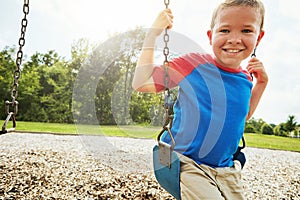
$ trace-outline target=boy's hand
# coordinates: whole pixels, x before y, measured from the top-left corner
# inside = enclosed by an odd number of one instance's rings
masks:
[[[247,120],[249,120],[253,114],[256,109],[264,91],[267,85],[268,81],[268,77],[264,67],[261,61],[255,57],[252,57],[249,61],[247,68],[248,72],[253,74],[256,79],[256,83],[253,88],[251,93],[252,93],[250,101],[250,108],[247,116]]]
[[[154,36],[159,36],[162,32],[163,30],[167,28],[167,29],[171,29],[173,25],[173,17],[172,13],[170,9],[165,9],[160,13],[154,22],[151,27],[151,31],[156,35]]]
[[[249,73],[253,74],[256,79],[257,79],[257,83],[263,83],[267,84],[268,80],[268,77],[262,62],[258,59],[256,57],[252,57],[249,61],[248,64],[247,69]]]

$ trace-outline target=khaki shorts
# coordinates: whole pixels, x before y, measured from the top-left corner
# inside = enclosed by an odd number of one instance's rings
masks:
[[[200,199],[207,200],[242,200],[246,198],[243,195],[243,186],[241,180],[241,165],[239,161],[234,161],[234,167],[212,168],[206,165],[201,164],[201,165],[198,164],[191,159],[178,153],[180,159],[181,169],[180,179],[181,193],[181,198],[184,200],[196,200]]]

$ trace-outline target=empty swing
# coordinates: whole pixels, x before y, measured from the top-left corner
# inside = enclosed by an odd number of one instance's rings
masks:
[[[21,22],[21,35],[19,39],[19,49],[17,53],[16,63],[16,67],[14,73],[14,80],[11,92],[11,101],[7,100],[5,102],[5,109],[7,116],[4,122],[0,131],[0,135],[3,134],[10,132],[15,131],[16,125],[16,116],[18,112],[18,104],[19,104],[17,100],[18,92],[18,81],[20,77],[21,74],[20,67],[22,63],[23,53],[22,49],[25,44],[25,34],[28,22],[27,17],[27,16],[29,12],[29,0],[24,0],[23,9],[24,16]],[[12,128],[7,129],[7,125],[10,120],[12,121]]]

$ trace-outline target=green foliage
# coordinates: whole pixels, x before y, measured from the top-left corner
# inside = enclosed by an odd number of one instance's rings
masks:
[[[284,128],[287,132],[291,132],[295,130],[296,130],[297,126],[297,123],[295,119],[295,116],[291,115],[289,115],[287,120],[285,124],[284,123]]]
[[[67,63],[53,51],[50,51],[45,54],[36,53],[30,57],[30,60],[24,63],[21,69],[21,78],[19,79],[18,96],[17,100],[19,101],[19,111],[17,117],[18,120],[25,121],[54,122],[60,122],[69,123],[73,122],[70,104],[71,100],[72,90],[69,79],[70,70],[67,66]],[[3,56],[6,58],[0,60],[1,71],[2,69],[6,73],[0,73],[8,77],[12,77],[14,64],[10,53],[14,52],[14,50],[7,51],[6,49],[0,52],[1,57]],[[7,78],[1,82],[1,88],[9,88],[1,91],[1,96],[6,99],[11,100],[6,96],[10,94],[9,89],[12,84],[8,84]],[[6,114],[1,111],[1,119],[4,119]]]
[[[19,107],[18,120],[25,121],[71,123],[75,122],[93,124],[117,124],[150,123],[154,120],[154,124],[161,120],[151,116],[158,116],[150,113],[157,113],[157,108],[160,104],[159,95],[143,94],[138,93],[132,90],[131,84],[136,64],[140,51],[145,33],[141,28],[140,28],[120,34],[116,34],[107,41],[97,46],[91,46],[87,39],[81,39],[74,43],[71,50],[72,57],[70,61],[66,61],[58,55],[55,51],[51,50],[44,54],[36,53],[29,58],[27,62],[23,62],[19,84],[19,95],[17,100],[20,102]],[[15,49],[7,47],[0,52],[0,92],[3,102],[10,99],[10,91],[13,79]],[[5,119],[6,113],[1,111],[0,118]]]
[[[262,127],[266,122],[262,119],[260,119],[256,120],[255,118],[251,118],[250,120],[246,122],[245,129],[247,128],[247,130],[245,130],[245,132],[250,133],[261,133]],[[251,131],[253,132],[248,132]]]
[[[290,115],[285,123],[281,123],[274,128],[274,135],[286,137],[292,136],[290,137],[297,137],[299,133],[299,131],[296,120],[295,121],[295,116],[291,115]]]
[[[120,34],[115,35],[103,43],[95,47],[87,57],[84,64],[78,71],[77,77],[74,83],[73,97],[72,101],[73,105],[73,112],[76,122],[80,123],[103,124],[112,124],[127,125],[139,121],[131,110],[139,110],[131,107],[137,104],[132,103],[132,98],[136,98],[131,85],[134,72],[139,52],[143,42],[144,34],[144,31],[138,27],[137,29]],[[148,112],[142,103],[138,105],[146,114]],[[143,121],[148,121],[144,117]]]
[[[158,126],[162,125],[163,117],[163,108],[162,95],[160,94],[153,94],[145,93],[133,92],[131,97],[130,106],[130,114],[134,120],[134,122],[139,124],[144,123],[150,124],[154,126]]]
[[[287,121],[282,123],[278,125],[272,124],[268,124],[261,119],[255,120],[257,119],[252,118],[246,123],[244,132],[247,133],[259,133],[278,136],[287,137],[291,136],[292,137],[297,137],[299,133],[299,128],[296,121],[295,116],[291,115],[289,115]]]
[[[11,88],[13,84],[13,74],[15,67],[15,65],[13,55],[15,53],[15,49],[13,48],[5,47],[0,53],[0,92],[1,102],[0,100],[1,106],[0,104],[1,111],[0,115],[1,119],[2,119],[6,118],[5,109],[4,110],[5,101],[7,100],[11,101]]]
[[[293,137],[298,138],[299,136],[299,129],[297,127],[293,132]]]
[[[258,131],[256,129],[252,124],[246,123],[244,132],[247,133],[255,133]]]
[[[276,126],[275,125],[274,131],[274,135],[278,136],[287,137],[288,135],[288,133],[284,127],[285,127],[285,123],[282,123],[280,124]]]
[[[273,135],[273,129],[269,124],[265,123],[264,123],[261,128],[261,132],[262,134]]]

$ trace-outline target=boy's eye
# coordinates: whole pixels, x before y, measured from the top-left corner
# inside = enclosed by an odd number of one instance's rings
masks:
[[[229,33],[230,32],[229,29],[221,29],[220,32],[223,33]]]
[[[253,32],[253,31],[249,29],[245,29],[241,31],[244,33],[249,33]]]

